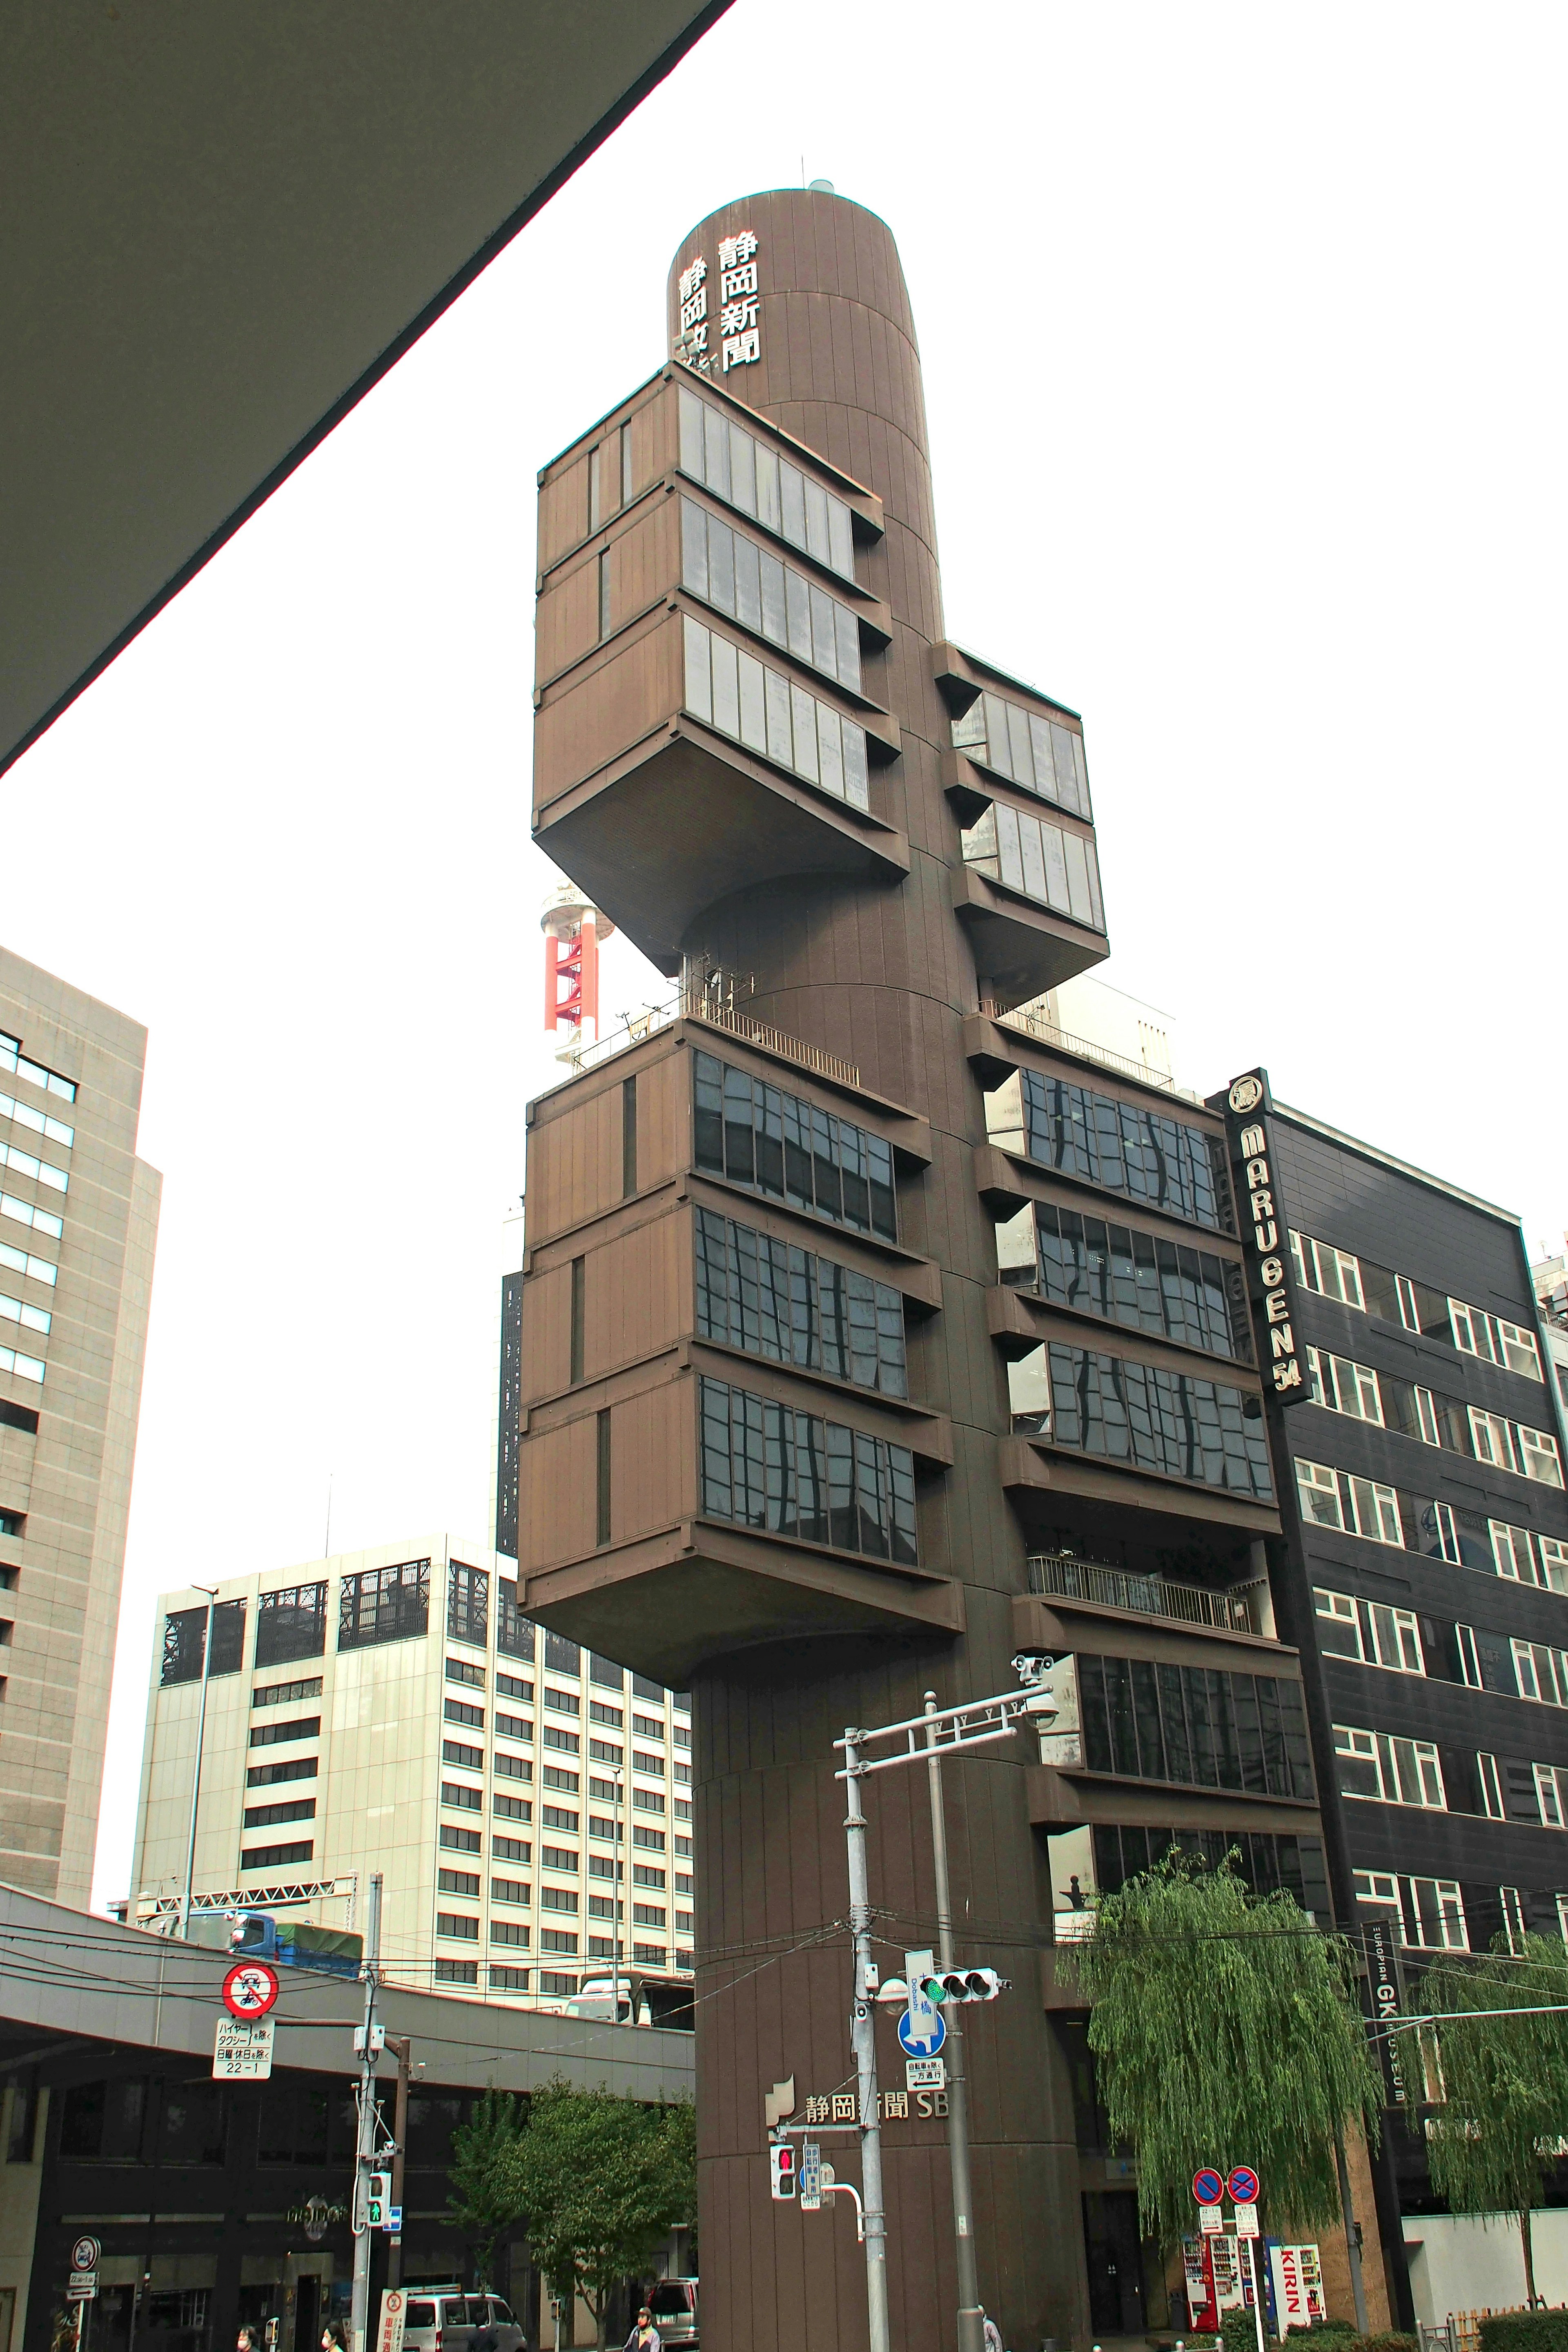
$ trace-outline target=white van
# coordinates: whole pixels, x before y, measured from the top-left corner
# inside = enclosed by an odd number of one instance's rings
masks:
[[[467,2293],[454,2284],[407,2288],[405,2326],[405,2352],[469,2352],[476,2336],[484,2328],[493,2332],[498,2352],[528,2352],[523,2332],[505,2301],[494,2293]]]

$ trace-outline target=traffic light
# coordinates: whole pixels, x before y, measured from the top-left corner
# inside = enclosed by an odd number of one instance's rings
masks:
[[[785,2142],[773,2145],[770,2149],[772,2181],[772,2196],[774,2200],[793,2200],[797,2194],[796,2151],[791,2144]]]
[[[964,1970],[955,1970],[925,1979],[922,1988],[927,1999],[936,2004],[994,2000],[1001,1992],[1011,1989],[1011,1983],[990,1967]]]
[[[385,2172],[373,2171],[368,2176],[366,2219],[367,2228],[375,2229],[386,2226],[391,2199],[391,2175]]]

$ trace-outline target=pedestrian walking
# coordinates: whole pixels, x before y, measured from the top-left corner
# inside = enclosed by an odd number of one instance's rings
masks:
[[[627,2337],[623,2352],[662,2352],[662,2340],[647,2306],[644,2305],[638,2309],[636,2321]]]

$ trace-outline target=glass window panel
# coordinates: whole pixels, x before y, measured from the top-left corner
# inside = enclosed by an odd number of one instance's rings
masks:
[[[714,516],[708,519],[709,561],[709,601],[721,610],[732,614],[735,610],[735,583],[734,566],[735,533]]]
[[[705,404],[682,386],[679,394],[680,467],[700,481],[705,475],[703,424]]]
[[[795,766],[790,711],[791,699],[789,681],[780,673],[770,669],[765,672],[766,728],[766,747],[769,756],[787,766]]]
[[[813,557],[826,564],[830,561],[831,545],[829,529],[827,495],[824,487],[807,478],[805,485],[805,509],[806,546]]]
[[[866,730],[856,722],[846,719],[842,724],[842,735],[845,777],[845,797],[852,804],[863,810],[868,809],[868,775]]]
[[[1096,844],[1092,841],[1085,841],[1084,846],[1090,905],[1090,919],[1094,928],[1102,932],[1105,929],[1105,923]]]
[[[839,715],[826,704],[818,702],[816,710],[820,779],[823,788],[842,799],[845,787]]]
[[[797,772],[814,782],[819,781],[816,722],[816,706],[815,698],[793,682],[790,687],[795,751],[795,764]]]
[[[1047,901],[1057,912],[1068,912],[1070,904],[1062,830],[1054,824],[1043,824],[1041,828],[1047,876]]]
[[[816,667],[830,677],[837,677],[838,673],[837,643],[835,603],[823,590],[811,583],[809,590],[811,610],[812,646],[811,659]]]
[[[1020,813],[1018,821],[1024,875],[1023,886],[1027,895],[1043,904],[1047,903],[1047,889],[1041,824],[1037,820]]]
[[[788,643],[784,567],[780,560],[762,550],[759,556],[762,610],[762,633],[772,642],[783,646]]]
[[[1060,800],[1062,796],[1054,770],[1049,724],[1038,716],[1030,715],[1028,724],[1036,788],[1045,795]]]
[[[777,453],[758,443],[755,449],[756,511],[760,522],[777,532],[781,526],[779,462]]]
[[[730,432],[731,501],[742,510],[751,515],[757,513],[757,498],[755,459],[755,444],[751,435],[731,420]]]
[[[1017,783],[1032,790],[1036,785],[1030,732],[1027,714],[1017,705],[1006,704],[1005,708],[1008,729],[1011,772]]]
[[[736,616],[746,626],[762,633],[762,612],[760,577],[760,551],[753,542],[737,535],[734,542]]]
[[[738,649],[727,640],[716,635],[711,640],[713,723],[717,729],[733,738],[738,738],[740,728],[738,667]]]
[[[829,545],[828,560],[833,569],[847,579],[855,578],[851,509],[844,501],[829,494],[827,498]]]
[[[708,595],[707,517],[703,509],[691,500],[681,499],[682,545],[682,583],[687,591],[706,600]]]
[[[799,659],[809,664],[813,661],[810,588],[803,575],[786,566],[785,581],[788,649]]]
[[[1083,837],[1072,833],[1063,833],[1063,843],[1066,864],[1069,910],[1074,919],[1087,924],[1093,922],[1094,911],[1089,888],[1087,860]]]
[[[764,671],[762,664],[751,656],[742,652],[738,656],[740,698],[740,739],[753,750],[765,751],[767,735],[764,696]]]
[[[797,546],[805,546],[806,542],[805,506],[805,479],[800,471],[787,461],[780,459],[782,535]]]
[[[1078,804],[1072,730],[1053,720],[1049,725],[1053,753],[1053,763],[1059,798],[1064,805],[1073,807]]]
[[[833,607],[836,635],[836,674],[842,684],[856,690],[859,688],[860,665],[858,625],[853,613],[846,606],[835,603]]]
[[[727,418],[703,403],[705,429],[705,478],[709,487],[725,499],[729,499],[731,493],[729,423]]]
[[[1001,880],[1016,890],[1024,887],[1022,855],[1019,838],[1019,820],[1017,812],[998,803],[994,805]]]
[[[1011,778],[1013,773],[1006,707],[999,697],[987,693],[983,698],[986,734],[985,756],[989,763],[1001,773]]]

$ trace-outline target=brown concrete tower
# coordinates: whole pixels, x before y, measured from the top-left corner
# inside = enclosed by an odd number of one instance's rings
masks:
[[[1069,1042],[1004,1017],[1106,954],[1082,733],[1076,715],[945,641],[918,347],[895,243],[882,221],[826,191],[764,193],[722,208],[684,239],[669,276],[671,363],[546,468],[541,478],[535,839],[681,987],[674,1011],[605,1045],[531,1111],[517,1530],[525,1606],[554,1628],[695,1695],[695,1795],[634,1794],[627,1896],[697,1866],[704,1927],[697,1959],[703,2327],[715,2346],[828,2347],[864,2339],[864,2267],[847,2224],[769,2201],[763,2095],[792,2074],[803,2105],[850,2082],[843,1792],[831,1744],[841,1731],[1008,1686],[1019,1641],[1075,1647],[1071,1601],[1031,1599],[1031,1554],[1084,1549],[1135,1565],[1134,1526],[1223,1570],[1277,1525],[1250,1370],[1224,1389],[1191,1378],[1211,1340],[1140,1349],[1187,1414],[1188,1456],[1107,1469],[1084,1433],[1048,1452],[1048,1416],[1022,1411],[1056,1320],[999,1279],[996,1223],[1053,1192],[1008,1155],[1047,1157],[1020,1127],[1019,1069],[1082,1080]],[[948,1826],[963,1958],[1000,1964],[1016,1991],[967,2015],[980,2294],[1011,2342],[1086,2339],[1090,2317],[1079,2190],[1105,2181],[1080,2169],[1068,2050],[1051,2020],[1049,1830],[1103,1818],[1209,1822],[1199,1798],[1099,1814],[1017,1739],[948,1768]],[[884,2131],[893,2332],[913,2352],[951,2343],[956,2298],[944,2126],[910,2107]],[[1218,1121],[1130,1073],[1068,1115],[1146,1123],[1152,1228],[1223,1232],[1231,1214]],[[907,1945],[931,1942],[934,1913],[924,1778],[892,1772],[869,1785],[871,1882],[889,1973]],[[1152,1633],[1132,1647],[1250,1666],[1263,1636],[1241,1608],[1226,1644]],[[1205,1466],[1191,1433],[1199,1388],[1227,1432]],[[1311,1826],[1306,1801],[1254,1825]]]

